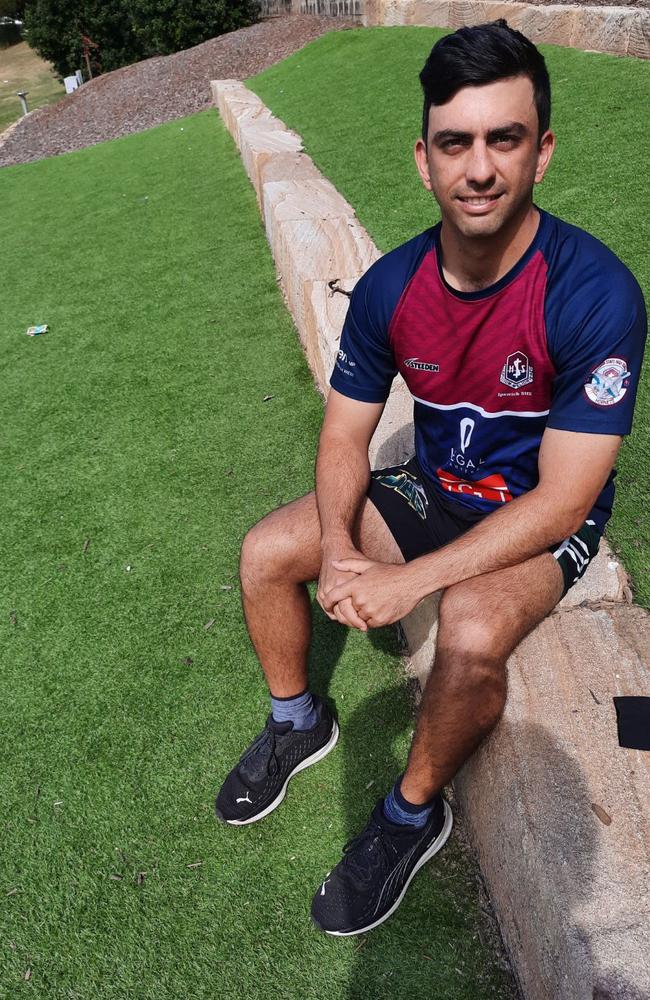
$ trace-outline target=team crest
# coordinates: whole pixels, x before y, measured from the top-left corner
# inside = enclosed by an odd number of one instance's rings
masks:
[[[534,375],[533,367],[530,363],[526,354],[521,351],[516,351],[508,356],[501,372],[500,378],[500,382],[512,388],[518,389],[532,383]]]
[[[584,389],[589,400],[597,406],[610,406],[619,403],[625,395],[628,387],[631,374],[624,359],[613,357],[605,360],[592,371],[589,381],[585,384]]]

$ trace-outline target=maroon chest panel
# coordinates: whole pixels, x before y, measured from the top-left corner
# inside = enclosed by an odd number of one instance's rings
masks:
[[[544,316],[544,302],[547,268],[542,252],[536,252],[523,269],[506,287],[483,298],[462,299],[452,293],[440,279],[435,250],[431,250],[405,289],[390,324],[389,335],[398,368],[414,397],[441,408],[467,403],[491,413],[506,411],[542,413],[549,410],[554,369],[548,353]]]

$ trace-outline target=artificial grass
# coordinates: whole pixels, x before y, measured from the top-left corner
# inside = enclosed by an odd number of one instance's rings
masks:
[[[413,163],[412,148],[421,128],[422,100],[418,75],[434,42],[445,33],[437,28],[398,27],[331,32],[247,82],[278,117],[299,133],[316,164],[349,201],[382,252],[395,247],[439,219],[438,207],[422,186]],[[553,95],[552,125],[558,136],[558,146],[546,180],[535,192],[538,205],[585,229],[605,242],[631,268],[650,303],[650,261],[648,257],[647,164],[650,152],[645,111],[650,80],[650,65],[644,61],[541,45],[551,76]],[[618,463],[617,499],[606,534],[631,574],[638,603],[650,608],[650,520],[644,515],[650,504],[650,388],[648,351],[637,403],[634,432],[624,443]]]
[[[217,824],[211,805],[220,782],[262,723],[268,709],[265,685],[246,636],[239,600],[237,570],[239,544],[247,527],[271,508],[309,490],[322,408],[277,284],[254,196],[233,144],[213,111],[71,155],[0,171],[4,230],[0,338],[3,366],[0,508],[1,583],[0,750],[0,998],[29,994],[54,1000],[226,1000],[396,998],[434,995],[441,1000],[512,997],[510,984],[490,949],[479,907],[477,876],[456,837],[417,877],[395,918],[362,940],[338,940],[319,934],[309,923],[310,896],[404,763],[413,717],[409,685],[400,668],[391,630],[365,637],[330,622],[317,610],[313,666],[314,687],[334,699],[343,726],[339,746],[324,762],[294,779],[282,808],[255,826],[235,829]],[[50,323],[50,333],[31,340],[24,332],[33,323]]]

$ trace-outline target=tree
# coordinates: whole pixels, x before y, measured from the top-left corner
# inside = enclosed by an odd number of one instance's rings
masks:
[[[217,35],[254,23],[260,15],[260,0],[139,0],[27,0],[25,15],[26,34],[30,45],[45,59],[51,62],[62,77],[82,66],[82,35],[88,36],[97,46],[95,69],[102,71],[112,70],[154,55],[164,55],[192,46]]]

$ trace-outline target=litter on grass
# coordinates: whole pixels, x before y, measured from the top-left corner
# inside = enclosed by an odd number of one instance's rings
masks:
[[[49,328],[48,324],[38,325],[31,326],[26,330],[26,335],[31,337],[40,335],[44,334],[48,332]]]

